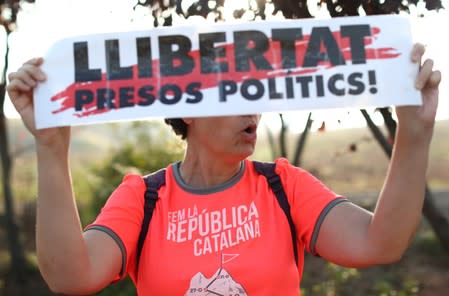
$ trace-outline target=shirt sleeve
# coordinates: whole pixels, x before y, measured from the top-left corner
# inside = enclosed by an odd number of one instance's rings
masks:
[[[302,169],[289,164],[286,159],[281,158],[276,161],[276,171],[280,177],[290,205],[292,218],[296,228],[297,238],[311,254],[318,255],[315,250],[315,246],[319,233],[320,227],[326,216],[332,208],[339,204],[348,200],[333,192],[320,181],[308,172]]]
[[[122,182],[111,195],[94,222],[86,227],[85,231],[95,230],[104,232],[111,236],[118,245],[122,253],[122,266],[121,271],[115,280],[116,281],[122,278],[131,270],[135,267],[135,252],[143,218],[144,200],[145,185],[143,180],[140,176],[131,174],[125,176]]]

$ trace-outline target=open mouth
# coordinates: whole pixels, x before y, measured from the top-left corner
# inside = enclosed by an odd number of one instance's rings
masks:
[[[244,130],[245,133],[250,134],[255,133],[257,128],[257,125],[253,124],[251,125],[250,125],[246,128]]]

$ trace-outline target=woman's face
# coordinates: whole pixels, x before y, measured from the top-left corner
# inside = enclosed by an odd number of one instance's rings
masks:
[[[231,158],[239,161],[249,156],[254,152],[257,136],[256,132],[261,116],[259,115],[243,115],[241,116],[207,117],[201,118],[183,119],[188,125],[188,130],[187,141],[188,145],[202,151],[202,153],[208,153],[215,154],[220,157]]]

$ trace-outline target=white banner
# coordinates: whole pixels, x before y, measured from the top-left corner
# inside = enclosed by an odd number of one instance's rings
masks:
[[[410,62],[410,55],[413,44],[409,21],[406,17],[387,15],[389,16],[350,17],[321,20],[314,19],[220,24],[204,26],[168,27],[150,30],[90,35],[61,40],[52,46],[44,57],[45,61],[42,67],[49,79],[35,89],[36,125],[40,128],[121,120],[141,119],[151,117],[188,117],[250,114],[274,111],[352,107],[381,107],[393,105],[421,105],[420,93],[413,87],[419,66]]]

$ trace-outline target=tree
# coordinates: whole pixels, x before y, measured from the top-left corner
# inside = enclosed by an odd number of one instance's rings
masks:
[[[0,58],[4,58],[4,67],[1,71],[0,82],[0,148],[3,192],[4,194],[5,218],[6,230],[8,237],[9,252],[11,257],[11,280],[18,283],[17,287],[22,287],[22,290],[16,292],[25,295],[26,279],[26,265],[23,247],[19,238],[19,233],[14,213],[14,202],[11,181],[11,174],[13,162],[9,150],[8,136],[7,132],[8,130],[4,107],[6,91],[6,76],[8,64],[8,55],[9,49],[7,40],[8,36],[14,28],[19,7],[19,1],[6,1],[0,1],[0,24],[5,30],[7,36],[5,40],[6,46],[6,52],[5,56]],[[35,1],[26,1],[30,3]]]

